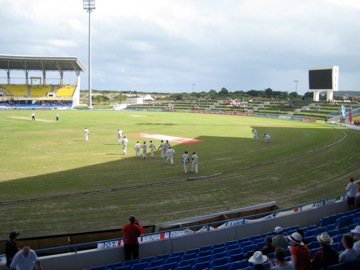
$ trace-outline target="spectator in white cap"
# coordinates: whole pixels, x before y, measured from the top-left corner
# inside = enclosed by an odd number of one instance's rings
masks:
[[[267,260],[267,256],[262,254],[260,251],[255,251],[257,252],[254,252],[253,256],[250,257],[248,261],[251,263],[255,264],[254,265],[251,269],[252,270],[266,270],[270,268],[264,266],[264,264]]]
[[[350,231],[353,235],[353,237],[356,242],[355,241],[353,245],[353,249],[355,249],[360,255],[360,225],[357,225],[354,229]]]
[[[312,264],[313,270],[321,269],[322,268],[326,268],[331,265],[337,264],[339,260],[339,256],[337,251],[330,246],[333,244],[333,240],[330,236],[330,235],[325,232],[324,231],[321,235],[317,236],[317,239],[320,244],[322,248],[322,249],[317,251],[314,256],[312,260]]]
[[[276,235],[272,238],[272,244],[275,248],[280,247],[284,248],[282,249],[287,249],[288,245],[288,241],[287,237],[282,234],[283,232],[283,231],[282,227],[278,226],[276,226],[274,231]]]
[[[310,270],[312,269],[311,264],[311,255],[309,250],[307,246],[306,247],[302,241],[302,236],[297,232],[292,233],[288,238],[291,244],[290,252],[291,256],[291,260],[294,264],[295,270]]]

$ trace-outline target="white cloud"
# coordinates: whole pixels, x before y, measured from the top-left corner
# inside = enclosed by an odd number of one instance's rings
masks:
[[[134,1],[98,0],[94,11],[91,15],[92,30],[93,78],[93,88],[98,89],[126,89],[160,91],[191,91],[195,82],[197,91],[224,88],[236,90],[262,89],[268,87],[278,90],[294,90],[293,80],[298,79],[303,93],[307,90],[307,71],[308,67],[340,65],[340,89],[360,90],[360,55],[359,51],[360,37],[357,33],[360,28],[360,2],[351,0],[298,0],[294,1],[278,0],[271,1],[261,0],[225,0],[221,1],[189,0],[140,0]],[[88,14],[83,10],[82,1],[65,0],[61,1],[47,0],[18,1],[0,0],[0,15],[2,19],[2,33],[1,54],[36,55],[62,55],[77,56],[87,65]],[[82,75],[83,88],[86,88],[87,74]]]

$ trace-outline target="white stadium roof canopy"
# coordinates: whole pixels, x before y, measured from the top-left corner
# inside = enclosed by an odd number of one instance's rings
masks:
[[[86,69],[79,59],[76,57],[56,57],[34,56],[30,56],[8,55],[0,55],[0,69],[11,70],[30,70],[53,71],[86,71]]]

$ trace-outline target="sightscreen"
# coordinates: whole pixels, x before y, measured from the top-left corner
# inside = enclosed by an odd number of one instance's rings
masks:
[[[332,69],[322,69],[318,70],[309,70],[309,89],[315,89],[313,90],[322,89],[332,89],[333,85],[332,78]]]

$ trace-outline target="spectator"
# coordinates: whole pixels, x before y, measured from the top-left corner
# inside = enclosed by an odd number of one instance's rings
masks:
[[[251,269],[252,270],[267,270],[268,268],[264,266],[264,264],[267,260],[267,256],[263,255],[260,251],[255,251],[257,252],[254,252],[253,256],[250,257],[248,261],[251,263],[255,264],[254,265]]]
[[[346,185],[347,199],[348,206],[349,210],[353,210],[355,206],[355,198],[357,190],[356,189],[356,184],[354,182],[353,178],[351,177],[348,184]]]
[[[354,260],[357,258],[358,254],[353,248],[354,241],[352,237],[348,234],[344,234],[341,241],[343,246],[345,250],[339,256],[339,262],[345,262]]]
[[[290,251],[291,255],[291,260],[294,265],[295,270],[311,270],[311,255],[309,250],[308,247],[306,247],[302,241],[302,236],[297,232],[294,233],[287,237],[290,241],[291,245]]]
[[[261,249],[261,253],[264,255],[267,255],[274,252],[275,251],[275,247],[272,244],[272,237],[270,236],[266,236],[265,240],[266,242],[265,246]]]
[[[269,262],[270,266],[272,270],[293,270],[295,269],[293,264],[294,263],[285,261],[285,251],[283,248],[279,247],[275,249],[275,258],[277,259],[278,265],[274,266],[273,262],[270,259]]]
[[[300,229],[296,231],[302,236],[302,242],[306,245],[310,244],[310,240],[304,237],[304,233],[303,230]]]
[[[357,192],[356,191],[355,202],[355,208],[360,208],[360,182],[357,182],[356,185],[356,190]]]
[[[145,234],[144,233],[144,229],[139,223],[138,219],[135,218],[135,224],[139,226],[140,228],[141,235]]]
[[[280,247],[287,249],[288,245],[288,241],[287,237],[282,234],[283,230],[280,226],[275,227],[275,231],[274,229],[276,235],[272,238],[272,244],[275,248]]]
[[[11,270],[31,270],[35,269],[35,263],[37,264],[39,269],[41,270],[43,268],[42,267],[38,258],[35,252],[29,248],[31,247],[25,246],[22,250],[18,251],[13,259],[11,264],[10,267]]]
[[[353,245],[353,249],[357,251],[360,255],[360,225],[357,225],[354,230],[349,231],[353,234],[354,240],[356,240]]]
[[[17,238],[19,235],[19,233],[15,232],[11,232],[9,235],[9,240],[6,241],[5,246],[6,263],[7,267],[10,267],[10,265],[14,257],[19,250],[16,243]]]
[[[124,225],[122,229],[123,234],[124,238],[124,248],[125,260],[128,261],[132,260],[137,260],[139,257],[139,245],[138,238],[141,234],[142,230],[141,230],[140,226],[135,224],[135,220],[136,220],[134,216],[130,216],[129,219],[130,223]]]
[[[336,264],[337,264],[339,260],[339,256],[336,250],[331,247],[332,243],[333,245],[333,239],[325,232],[318,236],[317,235],[317,240],[318,240],[320,244],[322,249],[316,252],[312,260],[312,264],[313,270],[321,269],[322,268],[326,268],[331,265]]]

